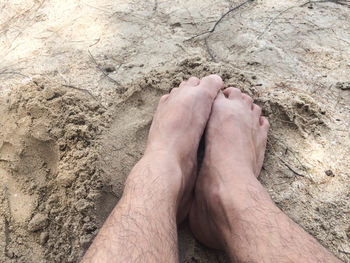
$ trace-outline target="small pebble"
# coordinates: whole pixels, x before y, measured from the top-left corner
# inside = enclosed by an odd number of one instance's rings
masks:
[[[89,202],[88,203],[85,199],[81,199],[76,203],[75,207],[77,210],[77,211],[81,212],[86,210],[90,205]]]
[[[350,82],[337,82],[336,84],[336,88],[338,88],[342,90],[350,90]]]
[[[30,221],[28,225],[28,230],[32,232],[34,232],[45,228],[48,224],[48,217],[46,215],[42,214],[38,213],[40,214],[36,214]]]
[[[49,237],[48,232],[42,232],[40,235],[40,244],[43,245],[47,242],[48,238]]]
[[[105,66],[104,70],[109,73],[116,71],[115,67],[111,65],[106,65],[108,66]]]
[[[326,170],[325,173],[327,176],[334,177],[335,176],[333,172],[331,171],[333,170]]]

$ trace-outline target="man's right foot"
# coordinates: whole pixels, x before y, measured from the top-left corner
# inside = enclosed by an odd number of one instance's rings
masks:
[[[253,103],[252,98],[235,88],[227,88],[224,93],[220,92],[213,105],[211,115],[207,127],[205,141],[205,154],[201,170],[196,183],[195,198],[190,214],[190,226],[197,239],[208,246],[217,249],[225,249],[225,235],[229,235],[232,230],[232,217],[239,217],[239,212],[249,207],[249,200],[256,191],[265,192],[257,179],[263,163],[269,125],[268,120],[261,116],[261,108]],[[265,197],[270,200],[266,192],[261,195]]]

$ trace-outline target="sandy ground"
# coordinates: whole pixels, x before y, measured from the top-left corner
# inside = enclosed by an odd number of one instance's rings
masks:
[[[154,110],[160,96],[191,75],[203,76],[210,73],[217,73],[223,76],[226,86],[235,86],[250,94],[263,108],[271,123],[266,159],[260,179],[277,205],[345,262],[350,262],[350,130],[350,7],[334,2],[278,1],[270,0],[248,2],[240,9],[227,15],[212,33],[191,39],[191,37],[211,29],[219,18],[231,8],[243,2],[231,1],[90,1],[17,1],[0,1],[1,12],[0,17],[0,112],[0,262],[77,262],[87,248],[108,214],[121,196],[125,179],[133,165],[141,157]],[[219,252],[209,250],[197,243],[184,222],[179,231],[180,262],[227,262],[226,256]]]

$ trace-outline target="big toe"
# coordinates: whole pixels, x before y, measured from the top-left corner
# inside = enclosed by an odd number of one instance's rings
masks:
[[[221,89],[223,85],[223,82],[220,76],[216,75],[210,75],[201,79],[200,84],[197,86],[199,87],[206,90],[210,96],[214,99],[217,95],[218,93]]]

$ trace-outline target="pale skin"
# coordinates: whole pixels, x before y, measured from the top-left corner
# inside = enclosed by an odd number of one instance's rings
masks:
[[[81,262],[178,262],[177,233],[177,224],[188,215],[192,232],[199,241],[212,248],[225,250],[232,262],[341,262],[312,237],[283,213],[273,202],[266,191],[257,179],[263,162],[269,124],[267,119],[261,116],[261,110],[249,96],[234,88],[229,88],[222,91],[222,79],[216,75],[210,75],[200,80],[194,77],[182,82],[180,86],[161,98],[150,129],[147,146],[143,157],[132,170],[127,180],[123,196],[108,218]],[[205,129],[205,155],[199,175],[196,175],[198,146]]]

